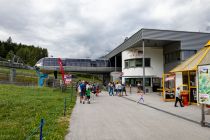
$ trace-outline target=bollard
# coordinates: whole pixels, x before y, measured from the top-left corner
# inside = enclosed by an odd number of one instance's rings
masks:
[[[42,140],[42,132],[44,123],[44,119],[42,117],[40,124],[40,140]]]
[[[201,109],[201,126],[204,127],[205,127],[205,115],[204,108],[204,104],[202,104]]]
[[[66,98],[64,98],[64,116],[66,116]]]

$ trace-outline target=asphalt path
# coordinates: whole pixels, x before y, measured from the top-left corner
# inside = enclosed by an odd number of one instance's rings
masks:
[[[105,93],[104,93],[97,97],[95,101],[90,104],[80,104],[78,99],[75,107],[72,114],[70,122],[70,128],[69,132],[66,136],[65,140],[210,140],[210,128],[202,127],[199,125],[172,115],[168,114],[146,106],[130,101],[120,97],[114,96],[109,96]]]

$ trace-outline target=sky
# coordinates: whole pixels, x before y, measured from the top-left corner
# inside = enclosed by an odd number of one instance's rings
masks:
[[[123,42],[125,38],[131,36],[138,31],[143,28],[174,30],[204,32],[210,32],[210,0],[0,0],[0,41],[6,41],[11,35],[13,42],[38,46],[48,49],[49,56],[65,58],[98,58],[105,55],[118,46]]]

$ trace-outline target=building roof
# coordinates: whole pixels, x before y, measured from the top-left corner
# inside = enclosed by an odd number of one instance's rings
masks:
[[[181,42],[181,49],[192,49],[197,50],[203,46],[204,46],[204,43],[209,40],[210,36],[210,33],[200,32],[195,32],[181,31],[167,30],[151,29],[147,29],[143,28],[137,32],[127,39],[105,56],[105,57],[109,59],[115,56],[125,50],[131,47],[137,46],[141,47],[142,45],[142,40],[150,40],[147,42],[145,42],[145,47],[151,46],[153,44],[164,44],[168,42],[174,41],[178,41]]]
[[[196,54],[190,57],[179,65],[170,71],[171,72],[173,73],[176,72],[190,71],[197,70],[197,66],[199,65],[210,64],[210,39],[204,46],[203,48],[199,50]]]

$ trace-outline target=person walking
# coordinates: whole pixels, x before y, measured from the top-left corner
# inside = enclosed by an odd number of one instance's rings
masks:
[[[127,96],[126,89],[126,84],[122,84],[122,95],[123,97],[123,92],[125,92],[125,96]]]
[[[142,100],[142,103],[144,103],[144,101],[143,92],[139,92],[141,93],[137,93],[141,96],[140,97],[137,103],[139,103],[140,104]]]
[[[110,82],[110,84],[109,89],[110,87],[109,94],[110,96],[114,96],[114,86],[112,82]]]
[[[91,90],[90,89],[91,87],[87,81],[86,87],[86,91],[87,103],[90,104],[90,96]]]
[[[96,92],[96,86],[95,81],[92,85],[92,96],[93,102],[95,102]]]
[[[140,93],[141,91],[141,83],[139,81],[137,84],[137,93]]]
[[[119,95],[117,96],[121,96],[121,91],[122,87],[120,83],[118,81],[115,86],[116,90],[116,96]]]
[[[177,104],[178,100],[179,102],[181,107],[184,107],[182,103],[182,101],[180,91],[180,87],[177,87],[176,93],[175,96],[176,100],[175,98],[175,105],[173,106],[178,107]]]
[[[80,84],[81,93],[80,91],[80,103],[81,103],[85,104],[85,100],[86,86],[85,81],[81,81],[83,82]]]

